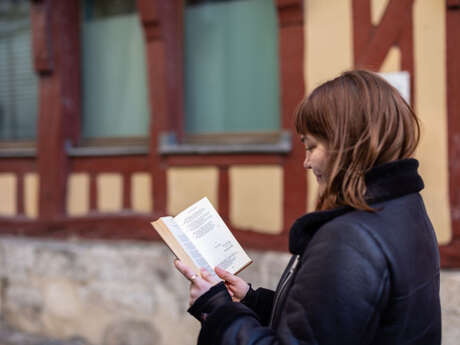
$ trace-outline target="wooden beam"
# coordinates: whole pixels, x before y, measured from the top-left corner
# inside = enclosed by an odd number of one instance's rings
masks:
[[[149,223],[164,214],[145,215],[133,213],[124,213],[126,214],[112,215],[96,214],[82,217],[74,218],[63,217],[52,221],[44,221],[42,220],[34,221],[23,218],[0,218],[0,233],[18,236],[27,236],[66,239],[77,237],[87,239],[120,240],[162,241]],[[245,248],[251,248],[255,249],[285,251],[288,246],[288,237],[284,234],[272,235],[255,232],[249,229],[244,229],[232,228],[232,232]]]
[[[292,26],[296,26],[303,25],[303,2],[298,0],[276,0],[276,4],[278,12],[280,27]]]
[[[89,176],[89,209],[90,213],[93,212],[97,212],[97,201],[98,197],[97,182],[97,175],[95,172],[91,172]]]
[[[158,145],[160,133],[169,129],[168,122],[167,77],[166,48],[162,33],[165,29],[160,25],[158,5],[159,0],[155,1],[149,0],[137,0],[138,8],[143,27],[146,47],[146,57],[149,89],[150,113],[150,127],[149,160],[150,164],[149,169],[151,173],[152,181],[152,190],[154,211],[162,215],[166,214],[166,197],[167,193],[166,186],[166,168],[164,159],[158,152]]]
[[[122,176],[123,185],[122,192],[123,197],[122,198],[122,206],[124,210],[128,210],[131,209],[132,205],[131,194],[132,189],[131,182],[131,174],[129,173],[123,173]]]
[[[371,39],[374,28],[371,22],[371,9],[370,0],[352,0],[353,33],[353,40],[354,64],[357,65],[358,57],[362,56],[365,50],[367,45]]]
[[[39,203],[39,218],[44,219],[53,219],[64,214],[65,208],[66,181],[68,165],[65,149],[66,140],[76,141],[79,134],[80,98],[80,77],[79,14],[79,1],[75,0],[69,1],[47,0],[43,2],[36,2],[32,8],[32,20],[37,22],[32,24],[32,28],[43,26],[42,18],[47,18],[45,27],[50,29],[43,32],[41,36],[35,36],[34,41],[42,41],[47,43],[34,45],[34,61],[43,61],[43,49],[48,62],[52,56],[52,71],[47,67],[50,63],[37,64],[39,75],[39,113],[37,146],[38,150],[38,171],[40,178]],[[49,49],[43,48],[46,44]]]
[[[448,245],[440,247],[441,255],[441,260],[443,267],[460,267],[460,189],[459,191],[460,182],[460,100],[458,96],[460,92],[460,11],[456,9],[448,9],[446,13],[446,53],[447,91],[448,141],[449,185],[452,227],[452,241]]]
[[[214,154],[216,155],[171,155],[166,157],[167,166],[196,166],[205,165],[230,166],[235,164],[240,165],[258,165],[262,164],[269,165],[276,165],[281,164],[286,160],[285,155],[258,155],[244,154],[220,155]]]
[[[108,156],[104,157],[70,157],[70,164],[72,172],[128,172],[132,173],[134,172],[149,171],[150,167],[149,156]]]
[[[19,171],[16,175],[16,192],[17,214],[20,215],[24,215],[25,211],[24,202],[24,173],[20,172]]]
[[[218,185],[218,212],[226,224],[230,224],[230,182],[229,175],[228,166],[219,166]]]
[[[404,12],[396,13],[404,7],[402,2],[398,3],[394,2],[387,5],[384,16],[379,24],[375,27],[371,22],[371,13],[370,0],[353,0],[352,4],[353,14],[353,42],[354,64],[356,68],[365,68],[377,71],[379,70],[389,50],[393,46],[399,46],[401,53],[401,70],[410,72],[410,94],[411,103],[414,104],[414,53],[413,30],[413,17],[409,2],[406,3]],[[379,46],[380,51],[375,51],[375,46]],[[403,6],[397,8],[396,5]],[[380,38],[384,41],[379,42]]]
[[[402,31],[406,24],[408,19],[412,16],[412,10],[413,0],[390,0],[390,1],[380,22],[372,36],[368,41],[368,43],[355,59],[356,66],[360,68],[367,68],[378,71],[380,68],[389,50],[398,40]],[[363,39],[361,38],[361,45]]]
[[[54,60],[53,62],[52,31],[51,22],[50,18],[51,12],[50,8],[52,0],[31,1],[31,32],[32,34],[33,58],[35,70],[40,74],[51,73],[53,70]]]
[[[448,245],[440,247],[441,265],[442,268],[460,268],[460,239],[457,237],[451,241]]]
[[[170,0],[168,1],[156,0],[156,5],[158,11],[165,51],[166,85],[166,99],[168,107],[167,117],[166,115],[167,126],[166,130],[175,133],[177,141],[181,143],[184,136],[184,26],[183,21],[184,1],[180,0]]]
[[[305,97],[305,87],[303,74],[304,58],[304,36],[303,13],[303,1],[289,1],[289,6],[285,6],[285,1],[278,1],[279,35],[279,61],[281,100],[281,120],[282,128],[292,132],[294,143],[296,136],[294,125],[294,114],[297,104]],[[283,230],[286,236],[294,220],[306,212],[306,200],[307,184],[305,170],[302,166],[304,151],[300,144],[294,144],[290,153],[284,158],[283,167]],[[286,15],[285,11],[289,11],[289,15]],[[298,18],[294,21],[293,22],[293,18]]]
[[[451,10],[460,9],[460,0],[446,0],[446,3],[447,9]]]
[[[36,159],[34,158],[17,158],[10,157],[6,158],[0,158],[0,172],[19,172],[23,173],[28,172],[36,172],[37,168]]]

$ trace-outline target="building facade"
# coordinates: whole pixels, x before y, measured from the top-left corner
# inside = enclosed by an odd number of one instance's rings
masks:
[[[286,258],[289,227],[296,218],[314,207],[316,192],[315,182],[302,167],[304,148],[298,141],[293,124],[293,113],[298,102],[318,85],[348,69],[363,68],[378,72],[400,84],[422,122],[422,140],[417,153],[426,187],[423,196],[437,233],[443,268],[460,268],[460,78],[460,0],[275,0],[214,1],[144,0],[131,1],[79,0],[4,1],[0,8],[0,233],[11,242],[10,235],[42,240],[115,240],[114,246],[126,240],[141,240],[158,247],[162,245],[149,223],[164,214],[174,215],[203,196],[208,197],[245,248]],[[15,319],[10,311],[10,319],[25,329],[42,332],[50,327],[35,329],[25,321]],[[100,343],[103,331],[95,331],[89,339]],[[270,274],[258,268],[263,283]]]

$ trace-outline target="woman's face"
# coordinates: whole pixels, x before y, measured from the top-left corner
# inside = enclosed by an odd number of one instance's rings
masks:
[[[313,173],[316,177],[321,191],[325,187],[327,180],[327,166],[328,160],[327,147],[325,142],[316,138],[309,134],[307,134],[300,137],[305,147],[306,153],[305,160],[303,164],[305,169],[311,169]]]

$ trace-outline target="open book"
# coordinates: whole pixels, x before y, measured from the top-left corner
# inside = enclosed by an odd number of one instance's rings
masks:
[[[151,223],[164,241],[176,256],[184,263],[193,269],[196,274],[199,274],[200,268],[204,268],[212,275],[218,278],[214,271],[214,267],[219,266],[235,275],[249,265],[252,261],[236,240],[222,219],[207,198],[205,197],[184,210],[174,217],[162,217]]]

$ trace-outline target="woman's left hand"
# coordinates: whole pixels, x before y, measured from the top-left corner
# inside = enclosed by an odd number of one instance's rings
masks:
[[[214,285],[218,283],[218,281],[213,279],[211,275],[204,269],[200,269],[200,275],[197,275],[191,268],[187,266],[179,260],[176,259],[174,262],[176,269],[181,273],[191,282],[190,289],[190,301],[189,299],[190,306],[202,295],[206,292]]]

